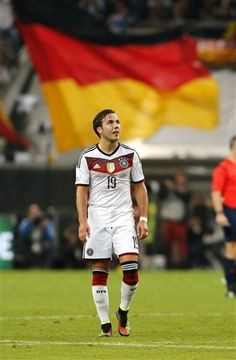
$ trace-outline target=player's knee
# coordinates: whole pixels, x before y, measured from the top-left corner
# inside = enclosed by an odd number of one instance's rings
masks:
[[[138,282],[138,262],[132,261],[121,264],[121,266],[123,273],[123,282],[128,285],[136,285]]]
[[[92,284],[93,286],[97,285],[101,285],[106,286],[107,284],[108,275],[108,271],[103,269],[93,269],[92,272],[93,276],[92,277]]]

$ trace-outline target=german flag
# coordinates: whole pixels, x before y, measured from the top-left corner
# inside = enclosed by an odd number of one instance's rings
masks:
[[[10,142],[24,147],[28,147],[30,145],[29,141],[23,138],[15,129],[7,115],[3,107],[0,102],[0,137],[2,137],[6,139]]]
[[[42,12],[43,5],[55,2],[54,0],[40,1],[42,7],[37,9],[37,14],[33,11],[34,2],[29,0],[15,0],[15,4],[21,19],[19,26],[25,42],[29,50],[37,72],[41,79],[43,89],[50,113],[57,145],[59,151],[63,152],[89,145],[97,140],[92,131],[92,119],[97,112],[104,108],[113,108],[119,115],[122,125],[122,139],[149,138],[163,125],[188,126],[206,130],[210,130],[216,127],[218,119],[218,86],[202,63],[197,60],[196,43],[193,38],[175,30],[164,34],[164,36],[132,36],[122,37],[109,34],[105,28],[100,27],[96,24],[86,32],[84,28],[79,34],[80,21],[73,25],[75,15],[66,19],[66,10],[68,13],[68,2],[62,0],[55,3],[62,10],[65,5],[64,19],[58,12]],[[28,7],[23,7],[27,3]]]

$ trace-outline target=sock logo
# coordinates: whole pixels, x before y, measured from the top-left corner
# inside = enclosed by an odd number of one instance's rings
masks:
[[[101,294],[106,293],[106,290],[102,289],[102,290],[97,289],[99,290],[96,290],[96,293],[100,293]]]

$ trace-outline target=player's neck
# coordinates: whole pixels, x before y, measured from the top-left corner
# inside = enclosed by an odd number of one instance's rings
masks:
[[[104,153],[109,154],[115,151],[118,146],[119,146],[119,142],[118,141],[114,142],[109,142],[103,139],[101,139],[98,145],[99,145],[99,147]]]
[[[235,155],[234,157],[232,153],[229,157],[230,160],[234,163],[236,163],[236,158]]]

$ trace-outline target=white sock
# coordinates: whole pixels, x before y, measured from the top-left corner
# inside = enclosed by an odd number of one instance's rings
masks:
[[[133,285],[129,285],[123,282],[122,281],[121,288],[121,298],[120,309],[124,311],[130,310],[129,309],[129,307],[131,303],[135,293],[136,289],[138,285],[138,284]]]
[[[96,285],[92,286],[92,292],[94,301],[101,324],[104,324],[110,322],[109,317],[109,302],[108,291],[107,286],[101,285]]]

